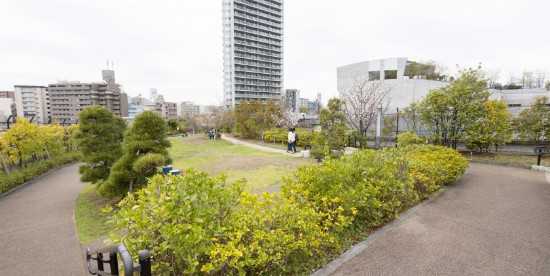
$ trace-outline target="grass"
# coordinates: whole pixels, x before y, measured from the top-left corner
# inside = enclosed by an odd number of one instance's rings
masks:
[[[107,205],[114,205],[121,199],[115,199],[111,200],[99,194],[97,190],[97,185],[88,184],[81,192],[77,200],[76,205],[75,217],[78,235],[80,243],[83,244],[89,243],[104,238],[108,238],[108,236],[113,227],[112,225],[107,223],[108,218],[99,210]]]
[[[298,158],[270,152],[266,152],[239,145],[234,145],[221,139],[211,140],[201,135],[194,135],[187,137],[175,137],[169,138],[172,146],[169,151],[172,158],[174,169],[185,170],[191,168],[207,172],[213,176],[221,174],[227,174],[229,182],[243,178],[247,179],[246,190],[254,190],[280,183],[283,176],[292,176],[292,172],[296,166],[309,163],[308,159]],[[97,185],[90,184],[84,188],[77,199],[75,219],[80,243],[85,244],[101,239],[106,239],[113,228],[112,224],[106,223],[108,218],[99,210],[107,205],[115,205],[120,199],[110,200],[97,192]]]
[[[496,164],[507,165],[519,166],[524,167],[531,167],[531,165],[536,165],[537,157],[534,155],[517,154],[495,153],[472,153],[474,154],[467,153],[463,153],[464,156],[472,160]],[[544,154],[541,160],[541,165],[550,167],[550,156]]]
[[[254,190],[273,185],[281,182],[284,176],[291,176],[293,171],[297,166],[311,162],[307,159],[293,157],[280,154],[262,151],[240,145],[234,145],[227,141],[219,139],[212,140],[202,135],[194,135],[187,137],[175,137],[169,139],[173,146],[169,149],[173,162],[173,168],[183,170],[194,168],[201,171],[205,171],[214,176],[221,174],[226,174],[229,181],[233,181],[243,178],[248,179],[246,190]]]

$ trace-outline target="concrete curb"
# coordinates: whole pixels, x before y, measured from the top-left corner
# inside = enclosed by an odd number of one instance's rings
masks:
[[[548,173],[550,173],[550,167],[541,166],[533,165],[532,165],[531,169],[535,171],[540,171]]]
[[[24,183],[0,195],[0,201],[12,194],[28,186],[30,186],[39,180],[40,180],[45,177],[50,175],[55,172],[64,168],[78,163],[80,161],[74,161],[53,169],[39,176],[34,179]]]
[[[467,173],[465,173],[454,183],[443,187],[431,198],[422,202],[411,208],[401,215],[396,219],[369,235],[367,239],[353,246],[345,252],[337,259],[334,260],[311,275],[315,276],[321,276],[330,275],[343,266],[350,260],[368,248],[368,247],[387,234],[392,231],[403,222],[418,211],[437,198],[449,188],[459,183]]]

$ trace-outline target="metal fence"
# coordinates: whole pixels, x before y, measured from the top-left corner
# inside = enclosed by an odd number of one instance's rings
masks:
[[[134,275],[134,272],[139,272],[139,276],[151,276],[151,258],[148,250],[142,250],[139,254],[139,263],[135,264],[132,257],[126,247],[124,243],[115,246],[92,250],[88,247],[86,250],[86,266],[90,274],[95,275],[104,275],[108,276],[113,275],[120,275],[119,270],[119,266],[122,264],[124,268],[124,275]],[[97,267],[93,267],[93,263],[95,261]],[[109,256],[108,259],[105,259],[105,254]],[[121,263],[119,263],[118,256],[120,256]]]
[[[420,124],[414,128],[409,125],[403,116],[398,113],[387,113],[382,116],[381,123],[381,146],[389,147],[393,147],[396,145],[397,135],[406,131],[413,130],[420,137],[425,139],[427,143],[432,143],[435,141],[431,141],[433,134],[428,128]],[[540,145],[536,145],[531,142],[519,140],[515,140],[501,146],[489,148],[490,153],[491,152],[513,153],[535,155],[535,148]],[[372,126],[367,130],[366,135],[362,136],[350,135],[345,137],[345,145],[349,147],[362,148],[375,148],[375,126]],[[465,141],[460,141],[457,146],[457,150],[462,151],[477,151],[474,149],[467,149]]]

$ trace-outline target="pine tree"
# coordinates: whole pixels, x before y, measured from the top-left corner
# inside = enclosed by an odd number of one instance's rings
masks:
[[[167,148],[171,146],[167,138],[167,125],[165,120],[159,115],[152,111],[144,111],[135,117],[134,121],[130,126],[124,137],[123,147],[124,153],[122,157],[113,165],[109,178],[100,188],[100,192],[109,196],[120,196],[144,186],[147,182],[147,178],[155,175],[158,171],[158,167],[170,163]]]
[[[111,167],[123,154],[122,146],[123,136],[126,126],[123,119],[105,108],[100,106],[92,106],[86,108],[79,113],[79,127],[76,132],[75,137],[75,142],[81,152],[81,156],[80,160],[86,164],[80,166],[79,170],[81,174],[81,181],[85,182],[98,183],[108,179]]]

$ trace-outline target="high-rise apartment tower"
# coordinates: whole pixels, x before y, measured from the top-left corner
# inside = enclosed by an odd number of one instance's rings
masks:
[[[283,0],[223,0],[223,26],[224,48],[224,99],[227,106],[231,107],[243,100],[260,100],[264,102],[269,99],[280,100],[282,95],[283,81]]]

